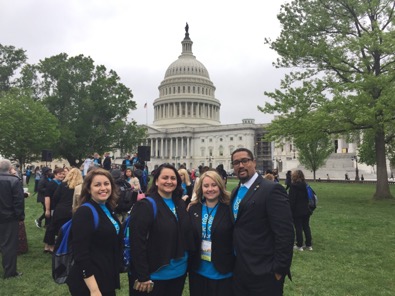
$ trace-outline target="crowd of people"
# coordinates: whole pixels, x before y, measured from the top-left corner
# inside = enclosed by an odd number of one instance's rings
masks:
[[[238,148],[231,155],[231,161],[239,184],[230,193],[226,188],[228,176],[221,165],[214,169],[205,166],[189,172],[183,165],[177,169],[172,164],[162,164],[149,175],[144,162],[138,159],[138,155],[126,156],[120,168],[113,168],[107,153],[103,162],[97,153],[85,160],[81,168],[33,169],[37,202],[42,204],[43,214],[35,220],[37,227],[45,227],[44,253],[53,253],[57,233],[64,223],[72,218],[71,241],[75,261],[66,282],[72,295],[115,295],[120,286],[120,271],[124,227],[129,227],[131,261],[128,274],[130,295],[181,295],[188,274],[190,296],[217,295],[247,296],[252,295],[282,295],[285,277],[291,277],[290,270],[294,250],[313,249],[309,220],[312,213],[308,213],[306,184],[302,171],[297,171],[287,174],[286,189],[278,181],[278,173],[269,171],[262,175],[257,172],[253,152],[244,148]],[[10,174],[11,166],[8,160],[0,160],[0,232],[5,234],[0,241],[3,258],[4,277],[20,276],[16,269],[16,243],[14,235],[18,228],[18,222],[24,219],[24,201],[22,185],[19,177]],[[150,200],[136,198],[141,192],[153,199],[155,207]],[[125,225],[124,220],[130,214],[129,224]],[[5,203],[15,203],[6,208],[1,207]],[[98,223],[96,224],[94,209],[98,214]],[[151,186],[147,188],[151,176]]]

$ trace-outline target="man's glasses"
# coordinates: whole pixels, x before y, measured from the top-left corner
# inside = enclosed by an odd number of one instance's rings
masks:
[[[250,161],[253,159],[248,158],[244,158],[240,160],[236,160],[232,161],[231,165],[232,164],[234,166],[239,166],[241,162],[244,166],[245,165]]]

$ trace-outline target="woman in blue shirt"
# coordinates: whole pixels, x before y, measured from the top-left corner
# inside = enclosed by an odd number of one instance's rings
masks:
[[[192,201],[189,210],[189,214],[192,224],[195,247],[195,251],[190,254],[189,288],[191,296],[219,296],[232,294],[231,281],[234,264],[234,255],[232,242],[233,236],[233,225],[229,208],[230,194],[226,191],[224,182],[221,176],[215,171],[207,171],[201,175],[196,192],[196,199]]]
[[[154,207],[147,199],[143,199],[135,204],[132,210],[129,228],[130,226],[131,263],[129,277],[129,287],[130,295],[146,295],[150,291],[150,295],[161,295],[182,296],[187,270],[188,251],[192,245],[192,237],[189,219],[184,202],[181,198],[182,194],[181,179],[176,169],[171,164],[163,164],[155,171],[152,184],[146,195],[153,198],[156,206],[156,214],[154,214]]]
[[[89,172],[85,178],[82,187],[81,195],[76,209],[72,219],[71,236],[72,234],[71,244],[75,262],[70,271],[67,281],[71,295],[86,296],[98,295],[105,296],[116,296],[115,290],[120,288],[120,278],[119,274],[120,268],[122,234],[120,222],[114,213],[118,197],[115,184],[109,172],[103,169],[98,168]],[[98,215],[98,225],[95,227],[93,209],[86,206],[80,206],[85,203],[90,203],[94,208]]]

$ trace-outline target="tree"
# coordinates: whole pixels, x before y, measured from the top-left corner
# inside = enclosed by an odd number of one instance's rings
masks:
[[[302,138],[294,139],[294,144],[298,151],[298,159],[302,165],[304,165],[308,169],[313,171],[313,177],[316,181],[316,171],[325,164],[326,160],[333,151],[333,146],[330,137],[326,137],[321,135],[314,138],[310,136],[309,139],[304,139]]]
[[[27,162],[38,160],[41,155],[41,151],[46,148],[51,147],[56,143],[60,134],[58,130],[58,121],[41,103],[33,101],[31,98],[19,94],[18,90],[14,89],[7,92],[0,96],[0,116],[1,120],[0,147],[0,154],[11,159],[17,159],[21,165]]]
[[[70,58],[64,53],[43,60],[36,66],[37,72],[32,75],[32,68],[27,69],[28,78],[24,80],[33,82],[37,80],[35,94],[40,94],[39,99],[59,121],[61,134],[59,142],[53,149],[55,155],[66,158],[71,165],[75,165],[94,152],[102,153],[115,147],[119,140],[122,129],[125,125],[129,127],[127,120],[128,112],[136,108],[131,90],[121,83],[119,77],[116,72],[112,70],[108,71],[103,65],[95,66],[92,58],[81,55]],[[127,136],[142,141],[134,133]],[[135,122],[129,124],[135,127]]]
[[[135,121],[130,122],[126,122],[122,124],[124,125],[118,129],[119,135],[119,141],[115,146],[120,150],[122,154],[132,151],[137,151],[138,146],[140,145],[147,136],[147,129],[144,127],[138,126]]]
[[[334,147],[330,135],[321,132],[316,121],[316,112],[311,112],[306,115],[306,109],[300,108],[291,112],[286,116],[280,116],[273,120],[271,124],[267,128],[266,140],[271,141],[278,142],[279,139],[284,139],[287,141],[292,141],[294,146],[298,151],[298,159],[302,165],[313,172],[313,178],[316,179],[316,171],[325,164],[326,160],[333,151]]]
[[[322,133],[333,134],[346,134],[370,130],[374,133],[375,160],[377,165],[377,183],[374,198],[379,199],[392,198],[389,187],[386,166],[386,143],[395,137],[390,128],[394,124],[395,98],[394,94],[395,64],[395,2],[380,0],[365,1],[345,0],[295,0],[282,6],[278,18],[282,26],[280,36],[274,41],[266,39],[267,44],[280,55],[274,66],[297,69],[284,76],[280,90],[265,94],[276,101],[268,104],[261,110],[286,115],[298,108],[304,107],[309,111],[316,111],[319,119],[317,123]],[[307,89],[311,96],[301,96]]]
[[[17,49],[13,46],[7,46],[0,44],[0,91],[8,91],[13,85],[13,81],[12,79],[15,75],[18,69],[19,69],[26,63],[27,57],[24,50],[20,49]]]

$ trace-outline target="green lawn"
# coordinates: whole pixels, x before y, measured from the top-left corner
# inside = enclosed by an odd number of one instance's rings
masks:
[[[368,296],[377,295],[395,295],[394,269],[395,265],[395,200],[385,201],[372,201],[374,185],[362,184],[312,183],[312,186],[318,195],[319,201],[318,206],[311,220],[314,251],[310,252],[306,251],[295,253],[292,268],[293,282],[287,280],[285,286],[285,295],[364,295]],[[68,295],[67,285],[56,285],[51,278],[51,257],[42,252],[43,246],[42,242],[44,230],[35,227],[34,220],[39,214],[41,210],[41,205],[37,204],[35,198],[27,198],[26,203],[26,225],[29,243],[29,253],[18,257],[18,270],[25,274],[20,278],[7,280],[0,279],[0,295]],[[122,288],[117,295],[128,295],[127,278],[122,274]],[[236,184],[236,180],[229,180],[228,189],[233,188]],[[189,295],[186,288],[183,295]]]

